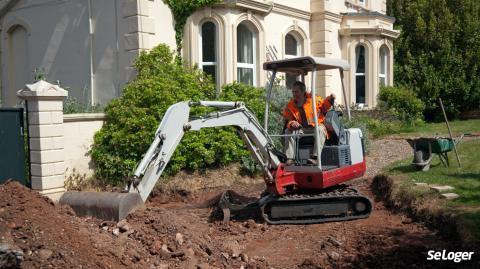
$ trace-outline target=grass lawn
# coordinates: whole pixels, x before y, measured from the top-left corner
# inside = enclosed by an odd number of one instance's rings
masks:
[[[417,136],[428,136],[430,137],[436,134],[440,136],[448,137],[448,130],[445,122],[441,122],[437,123],[427,123],[415,126],[403,126],[400,130],[402,136],[408,136],[413,133]],[[476,133],[480,133],[480,119],[476,119],[472,120],[458,120],[449,122],[450,127],[454,136],[457,136],[461,134]]]
[[[415,170],[410,164],[413,158],[409,158],[405,160],[397,162],[385,168],[385,172],[390,175],[402,175],[412,182],[424,182],[433,185],[448,185],[455,188],[452,192],[456,193],[461,196],[455,200],[446,202],[447,207],[452,210],[463,219],[466,225],[476,240],[480,240],[480,139],[476,139],[471,141],[463,141],[458,146],[459,153],[463,168],[459,168],[453,151],[449,153],[450,167],[444,167],[437,156],[433,157],[431,169],[425,172]],[[471,121],[466,122],[453,122],[455,132],[465,132],[472,129]],[[441,125],[436,124],[424,129],[430,132],[437,130],[441,130]],[[412,184],[410,184],[412,188],[417,188]],[[479,125],[480,121],[474,121]],[[478,130],[479,126],[474,127]]]

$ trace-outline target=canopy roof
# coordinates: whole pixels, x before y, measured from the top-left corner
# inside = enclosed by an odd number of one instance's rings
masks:
[[[290,73],[298,75],[305,75],[309,72],[314,68],[318,71],[332,69],[339,69],[345,71],[350,70],[350,66],[348,62],[344,60],[340,59],[326,58],[318,57],[306,56],[304,57],[300,57],[281,60],[265,62],[263,66],[264,70],[268,70],[270,71],[277,70],[277,72],[281,72]]]

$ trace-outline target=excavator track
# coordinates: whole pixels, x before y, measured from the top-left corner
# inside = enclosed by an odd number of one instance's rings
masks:
[[[356,189],[344,186],[320,193],[310,194],[292,194],[279,197],[277,196],[272,196],[265,200],[260,206],[261,213],[265,221],[270,224],[309,224],[336,221],[344,221],[364,218],[368,217],[373,207],[371,201],[365,196],[359,193]]]

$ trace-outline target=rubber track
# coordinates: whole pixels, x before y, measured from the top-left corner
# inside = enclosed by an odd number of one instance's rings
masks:
[[[364,218],[368,217],[373,207],[373,206],[369,198],[359,193],[356,189],[349,187],[342,187],[334,190],[322,193],[312,194],[293,194],[280,197],[275,197],[267,200],[261,207],[261,214],[265,221],[271,224],[309,224],[336,221],[344,221]],[[352,215],[341,215],[316,218],[308,219],[309,218],[272,220],[266,211],[270,204],[276,204],[283,203],[288,204],[291,202],[299,202],[304,201],[308,203],[314,201],[322,200],[326,202],[337,201],[341,203],[348,203],[350,206],[353,199],[357,199],[364,200],[369,207],[364,214]],[[350,211],[352,211],[349,206]]]

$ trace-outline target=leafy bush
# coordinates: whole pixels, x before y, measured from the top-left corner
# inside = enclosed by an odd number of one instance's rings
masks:
[[[379,107],[385,109],[389,111],[401,121],[410,122],[414,122],[419,119],[422,119],[425,105],[416,95],[413,91],[404,87],[382,87],[378,96],[379,100]]]
[[[107,183],[118,183],[131,175],[137,163],[142,157],[153,140],[155,131],[167,108],[174,103],[185,100],[208,100],[213,98],[215,91],[213,83],[205,77],[201,71],[178,65],[174,60],[174,55],[166,45],[161,45],[146,53],[142,52],[135,64],[138,75],[134,80],[127,84],[121,97],[110,102],[105,109],[106,120],[101,130],[96,133],[91,151],[92,158],[96,166],[95,171],[96,178]],[[194,144],[184,144],[177,151],[170,166],[170,171],[177,171],[181,168],[187,166],[188,160],[182,156],[187,150],[184,145],[189,145],[191,149]],[[210,154],[203,152],[201,146],[187,151],[193,156],[197,157],[201,155],[202,159],[211,162],[215,161]],[[199,140],[186,135],[187,142],[194,142]],[[199,109],[192,111],[193,114],[203,112]],[[198,137],[209,137],[203,133]]]
[[[210,79],[199,70],[178,65],[175,60],[175,56],[166,45],[160,45],[148,53],[142,53],[135,64],[139,75],[126,86],[121,97],[112,101],[105,109],[106,119],[103,127],[95,136],[91,152],[92,158],[96,165],[95,176],[104,183],[120,183],[132,174],[136,165],[146,151],[153,140],[155,131],[168,107],[177,102],[188,100],[208,100],[215,99],[215,88]],[[232,162],[249,159],[250,155],[233,127],[207,128],[200,131],[187,132],[172,157],[164,173],[173,174],[182,169],[188,169],[192,170],[225,165]],[[263,117],[264,91],[250,86],[234,83],[225,86],[218,99],[226,101],[243,101],[262,121]],[[202,115],[210,110],[203,108],[194,108],[191,112],[192,116]]]

